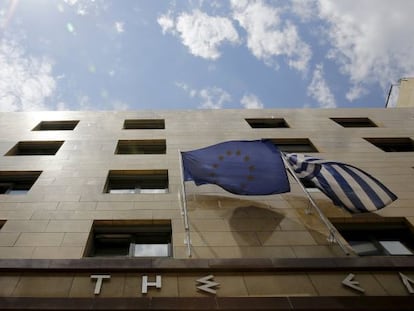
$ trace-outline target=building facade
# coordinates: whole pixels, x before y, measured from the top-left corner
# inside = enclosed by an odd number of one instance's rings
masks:
[[[396,107],[414,107],[414,78],[410,77],[411,78],[403,78],[399,80],[398,89],[399,87],[398,98],[396,103]]]
[[[401,108],[414,107],[414,77],[405,77],[400,79],[399,79],[397,83],[391,84],[385,106],[388,108]]]
[[[393,109],[322,109],[219,110],[99,112],[34,112],[0,113],[0,309],[106,310],[123,309],[138,310],[257,310],[412,310],[414,305],[414,108]],[[322,193],[312,188],[307,189],[323,214],[337,230],[337,238],[344,248],[332,242],[330,232],[298,183],[289,175],[291,192],[266,196],[243,196],[231,194],[214,185],[197,186],[186,181],[184,193],[180,153],[231,140],[270,139],[284,152],[297,152],[352,164],[375,176],[399,197],[395,202],[375,213],[353,215],[337,207]]]

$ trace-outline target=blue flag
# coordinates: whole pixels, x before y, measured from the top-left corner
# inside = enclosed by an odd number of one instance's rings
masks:
[[[196,185],[209,184],[215,184],[232,193],[242,195],[267,195],[288,192],[290,189],[285,167],[279,151],[275,145],[269,140],[256,140],[254,141],[230,141],[221,143],[204,148],[186,152],[182,152],[182,157],[185,181],[194,181]]]
[[[288,161],[292,166],[298,177],[309,181],[318,188],[333,201],[335,205],[342,207],[353,213],[373,212],[386,206],[396,200],[397,196],[393,193],[379,181],[372,176],[357,167],[339,162],[329,161],[309,156],[298,154],[287,154]]]

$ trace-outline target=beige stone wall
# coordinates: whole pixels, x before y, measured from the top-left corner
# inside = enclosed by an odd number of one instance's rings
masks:
[[[346,162],[364,169],[382,181],[399,196],[399,200],[377,213],[381,217],[404,216],[414,223],[414,165],[412,152],[387,153],[366,142],[363,137],[414,137],[414,108],[396,109],[318,109],[153,111],[107,112],[46,112],[0,113],[0,154],[4,155],[20,140],[65,140],[64,144],[55,156],[0,156],[0,170],[39,170],[43,172],[28,194],[18,196],[0,195],[0,220],[7,220],[0,232],[0,258],[81,258],[94,220],[138,220],[171,219],[173,228],[173,257],[187,258],[184,229],[178,193],[181,187],[181,182],[178,153],[229,140],[245,140],[265,138],[309,138],[319,151],[317,155],[323,158]],[[295,182],[291,180],[292,191],[286,194],[256,197],[245,197],[232,195],[213,185],[197,187],[187,182],[187,195],[191,233],[193,258],[272,257],[321,257],[344,256],[343,252],[326,241],[327,231],[316,214],[308,215],[304,212],[308,205],[306,197]],[[124,169],[169,169],[169,194],[133,194],[123,195],[102,193],[108,171]],[[164,155],[115,155],[114,150],[119,139],[166,139],[168,152]],[[146,119],[165,119],[166,130],[122,130],[124,119]],[[74,131],[30,131],[42,120],[81,120]],[[252,129],[244,118],[284,118],[291,128],[276,129]],[[367,117],[377,124],[377,128],[344,128],[332,121],[329,117]],[[328,217],[351,217],[349,214],[333,206],[323,194],[315,192],[314,197]]]
[[[399,91],[398,99],[396,105],[396,107],[414,107],[414,78],[404,78],[400,80]]]

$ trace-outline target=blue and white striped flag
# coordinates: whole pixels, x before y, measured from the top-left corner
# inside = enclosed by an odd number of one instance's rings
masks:
[[[311,182],[333,201],[335,205],[342,207],[353,213],[358,213],[373,212],[386,206],[396,200],[397,196],[393,193],[379,181],[364,171],[351,165],[333,161],[329,161],[309,156],[298,154],[287,154],[286,157],[299,178],[307,180]]]

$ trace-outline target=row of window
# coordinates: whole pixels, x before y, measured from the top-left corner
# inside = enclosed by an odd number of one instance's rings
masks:
[[[249,118],[245,119],[249,125],[253,128],[290,128],[289,124],[282,118]],[[345,118],[330,118],[330,119],[343,127],[353,127],[357,128],[364,127],[378,127],[375,123],[368,118],[364,117],[347,117]]]
[[[165,121],[162,119],[132,119],[128,120],[124,120],[123,129],[165,129]],[[282,118],[245,118],[246,122],[253,128],[290,128],[289,124]],[[35,131],[65,130],[74,130],[80,120],[66,120],[64,121],[41,121],[36,127],[31,130]],[[371,119],[364,117],[342,117],[340,118],[330,118],[330,119],[343,127],[354,127],[358,128],[363,127],[378,127]]]
[[[124,122],[123,129],[165,129],[165,124],[164,120],[160,119],[134,119],[130,120],[125,120]],[[80,120],[65,120],[63,121],[42,121],[31,130],[34,131],[43,131],[64,130],[74,130]]]
[[[172,229],[170,220],[142,220],[136,221],[132,220],[100,221],[95,220],[84,252],[84,257],[172,257]],[[404,218],[387,218],[386,221],[374,221],[333,223],[343,237],[353,249],[356,254],[360,256],[409,256],[414,255],[414,235],[413,228]],[[6,222],[0,220],[0,228]]]
[[[165,139],[151,139],[149,140],[119,140],[115,150],[115,154],[166,154],[166,143]],[[64,141],[20,141],[7,152],[4,156],[37,155],[55,155],[62,145],[63,145]]]
[[[94,221],[89,242],[85,250],[85,257],[106,256],[143,257],[165,257],[172,256],[172,230],[170,221],[163,220],[159,220],[154,223],[149,221]],[[361,222],[333,222],[335,226],[342,236],[352,248],[357,255],[362,256],[397,256],[414,255],[414,228],[403,218],[389,218],[385,221],[374,220]]]
[[[166,154],[166,139],[147,139],[145,140],[119,140],[115,150],[115,154]],[[6,156],[33,155],[55,155],[65,141],[20,141],[5,154]],[[412,139],[407,137],[395,137],[391,138],[363,138],[377,147],[386,152],[409,152],[414,151],[414,143]],[[319,151],[308,138],[272,138],[271,140],[281,151],[289,153],[292,152],[301,152],[299,153],[310,152],[315,153]]]
[[[121,194],[131,194],[168,193],[169,189],[169,185],[168,170],[110,170],[103,191],[104,193]],[[12,195],[25,194],[29,191],[40,175],[42,171],[0,171],[0,194],[7,194]]]

